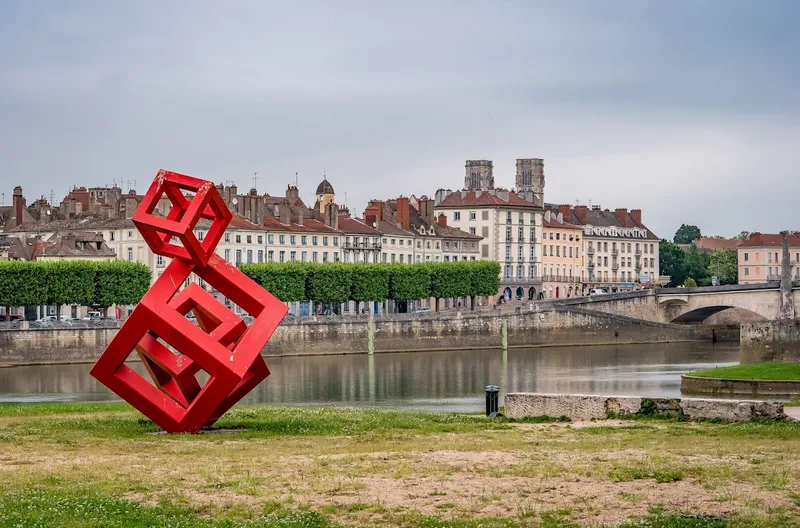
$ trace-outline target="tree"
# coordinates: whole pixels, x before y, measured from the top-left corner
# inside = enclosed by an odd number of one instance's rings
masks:
[[[409,265],[399,263],[390,265],[390,286],[389,298],[396,300],[406,301],[422,299],[430,295],[430,269],[424,266],[415,264]]]
[[[692,278],[688,277],[683,285],[684,287],[689,288],[694,288],[698,286],[696,281]]]
[[[350,299],[351,289],[351,266],[344,264],[306,264],[308,271],[306,278],[306,299],[322,303],[333,303],[337,304],[346,302]]]
[[[684,262],[686,254],[679,246],[666,240],[662,240],[659,245],[659,268],[661,273],[671,277],[670,284],[675,285],[679,285],[683,284],[687,276]]]
[[[95,274],[93,304],[102,308],[105,315],[109,306],[115,305],[132,305],[138,303],[147,291],[151,281],[151,272],[145,265],[137,262],[117,261],[95,263]]]
[[[250,264],[240,264],[241,271],[282,302],[293,302],[306,300],[306,278],[309,267],[303,264],[291,263],[272,263]]]
[[[360,302],[376,301],[380,302],[388,298],[389,292],[389,266],[378,264],[360,264],[352,268],[350,277],[351,281],[351,292],[350,299],[358,303],[357,308],[360,308]]]
[[[6,319],[9,325],[11,321],[10,312],[11,307],[30,306],[45,304],[47,297],[45,268],[39,262],[8,261],[0,263],[0,305],[4,305],[6,312]]]
[[[471,309],[475,310],[475,296],[494,296],[498,291],[500,287],[500,279],[499,279],[501,268],[499,263],[490,261],[471,261],[468,263],[470,272],[470,280],[469,295],[471,299]]]
[[[682,224],[676,232],[673,240],[675,244],[690,244],[702,236],[699,227],[692,225]]]
[[[470,271],[468,267],[468,263],[463,262],[453,263],[434,263],[424,264],[430,269],[431,283],[431,290],[430,294],[436,299],[436,307],[438,312],[439,299],[455,299],[461,297],[468,297],[470,290]]]
[[[710,254],[705,252],[699,252],[695,244],[692,244],[690,249],[686,254],[684,262],[685,270],[687,276],[692,278],[699,284],[705,286],[710,285],[710,274],[709,272]]]
[[[47,298],[46,303],[57,305],[57,313],[60,317],[62,304],[75,304],[86,306],[92,303],[94,296],[95,275],[97,267],[93,262],[77,261],[58,261],[43,263],[46,275]]]
[[[752,234],[748,231],[742,231],[732,239],[737,240],[747,240],[750,238],[750,234]]]
[[[708,271],[709,270],[710,275],[719,277],[720,284],[734,284],[738,283],[738,253],[736,249],[730,248],[722,248],[714,251],[710,254]]]

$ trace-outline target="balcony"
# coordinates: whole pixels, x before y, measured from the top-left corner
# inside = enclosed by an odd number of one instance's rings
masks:
[[[510,277],[501,279],[501,285],[506,284],[540,284],[542,281],[542,277],[538,276],[532,277]]]
[[[360,242],[350,243],[346,242],[342,244],[342,248],[346,250],[379,250],[383,247],[381,243],[366,243]]]
[[[565,282],[572,283],[581,282],[581,278],[577,277],[558,275],[545,275],[541,277],[543,281],[552,282]]]
[[[615,248],[611,250],[611,254],[614,258],[615,257],[619,255],[619,250]]]
[[[635,249],[634,254],[636,257],[640,257],[642,253],[641,250],[642,249]]]
[[[611,269],[614,270],[618,270],[619,268],[619,262],[615,261],[612,261],[611,265]]]
[[[595,248],[592,246],[590,246],[587,250],[587,255],[592,256],[595,254]]]
[[[587,268],[590,269],[594,269],[595,265],[594,261],[592,261],[590,260],[587,265]]]

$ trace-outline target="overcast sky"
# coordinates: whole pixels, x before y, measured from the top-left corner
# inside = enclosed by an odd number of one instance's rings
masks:
[[[541,157],[545,159],[546,201],[643,209],[643,221],[660,236],[671,238],[681,222],[699,224],[704,234],[734,235],[742,230],[800,229],[800,1],[506,1],[302,2],[230,1],[5,1],[0,4],[0,183],[8,204],[13,185],[22,184],[29,201],[52,191],[59,202],[71,186],[135,182],[142,193],[160,167],[220,182],[231,179],[246,191],[258,171],[258,190],[280,195],[299,172],[301,196],[309,202],[324,170],[337,192],[337,200],[360,214],[368,200],[462,188],[465,159],[493,159],[497,186],[512,187],[517,157]]]

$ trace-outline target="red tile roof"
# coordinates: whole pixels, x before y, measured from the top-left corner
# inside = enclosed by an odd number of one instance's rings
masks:
[[[312,219],[304,219],[302,225],[294,223],[288,224],[283,224],[277,218],[271,217],[264,217],[264,229],[271,231],[300,232],[334,234],[338,234],[342,232],[332,228],[319,221]]]
[[[709,238],[703,237],[695,240],[695,244],[698,250],[705,250],[712,251],[725,248],[730,249],[738,247],[743,244],[744,240],[736,240],[721,238]]]
[[[535,204],[521,198],[513,191],[508,191],[508,200],[505,200],[490,192],[482,191],[455,191],[448,195],[437,207],[458,207],[481,206],[501,206],[514,205],[530,207],[536,206]]]
[[[752,233],[749,239],[742,242],[739,247],[782,247],[784,235],[780,234],[764,234],[755,232],[757,233]],[[800,234],[795,233],[793,234],[788,234],[787,237],[789,246],[796,247],[800,247]]]
[[[380,236],[381,232],[356,219],[342,215],[340,215],[338,221],[339,230],[345,233],[366,234],[364,235]]]

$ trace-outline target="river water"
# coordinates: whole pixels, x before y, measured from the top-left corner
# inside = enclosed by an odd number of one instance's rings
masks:
[[[502,392],[520,392],[571,393],[676,397],[680,395],[680,375],[695,369],[739,363],[739,343],[693,343],[608,346],[590,346],[497,350],[466,350],[384,354],[267,358],[271,375],[244,399],[243,403],[264,403],[280,405],[329,405],[370,406],[442,411],[480,411],[484,404],[484,387],[489,384],[499,385]],[[119,401],[117,397],[89,375],[89,364],[0,368],[0,402],[36,402]],[[136,364],[137,371],[144,372],[140,365]]]

